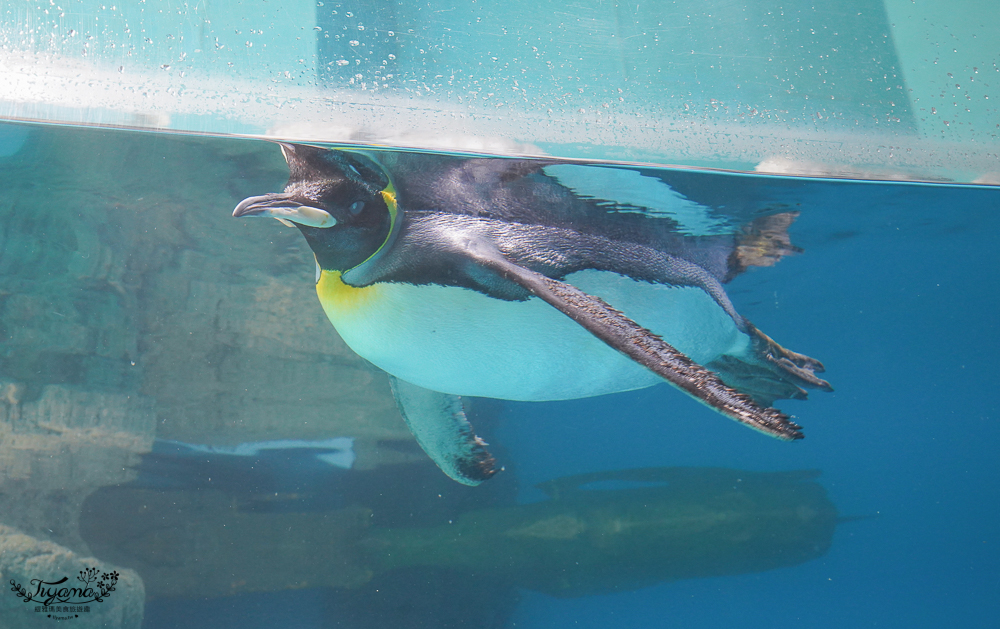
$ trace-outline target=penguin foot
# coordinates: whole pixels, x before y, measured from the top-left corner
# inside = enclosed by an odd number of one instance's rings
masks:
[[[723,281],[727,282],[751,267],[766,267],[773,266],[785,256],[801,253],[802,249],[792,244],[787,230],[798,216],[799,212],[785,212],[758,218],[743,228],[743,233],[737,236],[734,249],[728,261],[729,272]]]
[[[783,347],[758,329],[748,321],[744,321],[746,330],[751,337],[755,352],[776,369],[793,379],[797,385],[820,389],[826,391],[833,391],[832,387],[827,381],[817,377],[815,373],[822,373],[826,370],[821,362],[805,355],[794,352]]]

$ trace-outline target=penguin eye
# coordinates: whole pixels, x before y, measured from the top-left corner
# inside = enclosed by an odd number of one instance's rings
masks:
[[[362,210],[364,206],[364,202],[360,201],[356,201],[349,206],[349,211],[352,215],[356,215]]]

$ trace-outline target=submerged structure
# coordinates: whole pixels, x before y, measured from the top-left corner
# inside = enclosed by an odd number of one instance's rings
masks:
[[[465,513],[452,525],[420,529],[372,530],[367,541],[376,570],[388,570],[411,566],[445,566],[470,573],[486,573],[496,580],[556,596],[570,597],[630,590],[664,581],[759,572],[797,564],[822,556],[830,547],[838,515],[821,485],[815,482],[818,471],[750,472],[719,468],[648,468],[571,476],[539,485],[551,498],[543,502]],[[585,485],[611,482],[634,485],[615,489],[587,489]]]
[[[757,572],[798,564],[821,556],[828,550],[839,517],[813,471],[753,472],[716,468],[648,468],[572,476],[541,484],[549,499],[538,503],[471,510],[439,525],[413,527],[372,527],[372,511],[361,505],[312,513],[245,512],[236,500],[218,491],[154,491],[146,489],[108,488],[87,502],[80,522],[83,535],[97,556],[141,574],[149,597],[197,598],[308,587],[360,588],[377,578],[403,571],[450,572],[490,581],[497,588],[525,588],[565,597],[630,590],[664,581]]]

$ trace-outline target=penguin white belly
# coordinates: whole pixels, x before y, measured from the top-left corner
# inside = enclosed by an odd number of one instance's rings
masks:
[[[336,273],[324,271],[316,288],[325,312],[343,339],[356,353],[394,376],[421,387],[449,394],[529,401],[572,399],[648,387],[664,380],[603,343],[565,315],[536,297],[520,302],[501,301],[467,288],[385,283],[358,289],[343,284]],[[739,355],[749,350],[749,340],[712,298],[699,288],[667,286],[638,282],[614,273],[588,270],[569,275],[565,281],[592,295],[600,297],[702,365],[724,354]]]

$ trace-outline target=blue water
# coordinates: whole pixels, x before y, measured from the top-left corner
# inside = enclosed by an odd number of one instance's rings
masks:
[[[1000,598],[1000,479],[996,354],[1000,346],[997,236],[1000,232],[1000,192],[897,184],[851,185],[818,181],[807,184],[808,195],[822,207],[804,206],[791,234],[806,253],[737,279],[728,289],[739,311],[782,342],[823,360],[835,393],[811,395],[809,402],[784,404],[801,419],[807,438],[792,444],[749,438],[739,426],[718,419],[666,387],[562,404],[509,406],[500,433],[519,463],[526,484],[568,471],[661,464],[722,465],[753,469],[817,468],[841,514],[877,516],[839,526],[831,551],[819,561],[766,574],[665,584],[639,592],[584,600],[562,601],[528,593],[514,618],[517,627],[671,626],[676,627],[996,627],[996,605]]]
[[[873,517],[840,525],[829,554],[805,565],[759,574],[669,583],[617,595],[562,600],[525,590],[508,626],[521,628],[692,627],[995,627],[996,601],[1000,600],[1000,474],[995,355],[1000,347],[997,235],[1000,231],[1000,191],[927,185],[806,181],[802,186],[801,213],[792,230],[793,241],[806,252],[740,277],[727,288],[739,311],[788,346],[823,359],[835,393],[813,393],[809,402],[783,404],[803,424],[807,439],[791,444],[764,438],[722,418],[666,386],[586,400],[544,404],[504,403],[491,441],[501,443],[520,481],[522,502],[542,499],[533,483],[570,474],[641,466],[684,465],[770,470],[817,468],[842,515]]]
[[[815,469],[842,516],[863,516],[839,525],[830,552],[815,561],[766,573],[672,582],[621,594],[562,599],[524,590],[490,601],[506,627],[542,629],[629,627],[995,627],[1000,590],[1000,415],[995,401],[1000,303],[1000,189],[911,183],[881,183],[664,171],[699,200],[743,214],[779,204],[801,212],[790,230],[792,242],[804,250],[769,268],[751,269],[726,286],[738,311],[783,345],[822,360],[834,393],[813,392],[808,402],[779,402],[803,427],[806,439],[791,443],[770,439],[727,420],[666,385],[598,398],[556,403],[480,402],[478,427],[509,469],[492,482],[523,504],[545,498],[534,484],[572,474],[647,466],[717,466],[761,471]],[[160,599],[147,601],[145,627],[358,627],[379,625],[380,610],[374,608],[365,625],[348,618],[336,591],[308,589],[215,599]],[[259,178],[219,181],[220,198],[190,211],[228,213],[238,199],[280,186],[282,174],[249,158],[231,157],[234,170],[257,173]],[[17,346],[5,349],[4,377],[23,378],[39,388],[55,382],[84,387],[92,380],[125,390],[133,380],[46,369],[33,363],[14,374]],[[412,607],[423,626],[484,626],[436,619],[431,598],[447,599],[431,580],[414,587],[409,599],[395,591],[394,605]],[[428,491],[432,484],[419,478],[393,480],[391,474],[373,474],[351,490],[387,501],[409,481]],[[358,470],[316,468],[315,452],[303,453],[311,471],[294,482],[281,475],[279,485],[307,493],[302,478],[319,478],[331,492]],[[121,165],[137,198],[198,182],[170,177],[154,182],[127,175],[128,164]],[[18,133],[5,160],[31,159],[41,131],[33,137]],[[478,495],[491,497],[496,488],[456,489],[448,506],[458,514]],[[275,271],[310,283],[313,269],[294,256]],[[457,618],[480,603],[475,597],[448,602],[448,618]],[[250,465],[254,475],[265,474],[285,460],[282,455]],[[224,476],[229,484],[251,475],[241,458]],[[212,477],[211,460],[204,460],[186,482]],[[309,499],[300,508],[326,508],[337,501]],[[101,202],[120,210],[131,202],[118,198]],[[174,252],[178,258],[199,253],[192,245]],[[231,438],[226,447],[239,442],[238,427],[227,426]],[[95,147],[112,143],[106,135],[91,138]],[[48,189],[39,166],[37,189]],[[288,454],[289,470],[303,470]],[[15,202],[6,211],[16,218],[19,207]],[[261,155],[277,149],[262,143]],[[253,482],[274,489],[256,475]],[[289,410],[289,426],[299,421]]]

